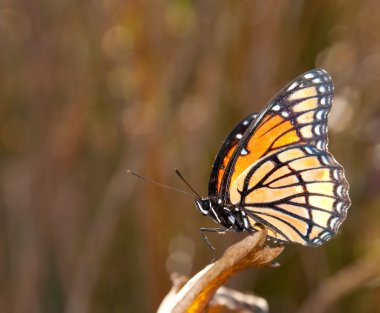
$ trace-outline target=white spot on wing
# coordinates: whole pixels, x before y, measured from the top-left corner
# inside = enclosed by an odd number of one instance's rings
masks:
[[[236,138],[240,140],[242,137],[242,133],[241,135],[240,133],[236,135]]]
[[[281,114],[282,116],[286,118],[289,117],[289,113],[285,111],[284,110]]]
[[[298,86],[298,82],[295,82],[291,84],[287,90],[287,91],[291,91],[292,90],[296,87]]]
[[[341,219],[339,217],[335,217],[331,219],[330,224],[330,228],[334,230],[335,231],[337,231],[341,223]]]
[[[315,134],[319,136],[321,135],[321,129],[322,131],[321,124],[318,124],[314,129]]]
[[[321,236],[320,234],[320,238],[323,240],[329,240],[331,237],[331,233],[327,232],[324,232]]]
[[[316,119],[321,120],[322,120],[323,116],[324,110],[319,110],[316,114]]]
[[[244,147],[241,151],[241,155],[243,155],[243,156],[248,154],[248,152]]]
[[[320,78],[316,78],[311,81],[314,83],[321,83],[321,79]]]
[[[329,162],[326,156],[324,155],[320,158],[322,159],[322,163],[325,165],[329,165]]]
[[[277,105],[273,106],[272,110],[276,111],[280,110],[280,105],[276,104]]]
[[[342,185],[339,185],[337,188],[337,194],[342,197],[343,197],[343,193],[344,189]]]
[[[321,140],[319,140],[316,145],[318,149],[323,150],[325,147],[325,145],[323,141]]]
[[[342,213],[343,205],[343,203],[342,202],[338,202],[336,205],[336,209],[338,213]]]
[[[340,178],[339,170],[337,169],[336,168],[333,172],[333,176],[335,180],[339,180]]]
[[[320,103],[321,105],[325,105],[326,103],[326,98],[324,97],[320,99]]]
[[[309,147],[305,147],[305,151],[309,154],[312,155],[313,153],[312,149]]]
[[[327,89],[323,86],[320,86],[319,89],[320,92],[324,93],[326,90]]]
[[[248,125],[249,123],[248,119],[247,121],[246,119],[243,123],[243,125]]]
[[[304,78],[309,79],[314,77],[314,74],[312,73],[306,73],[308,74],[304,75]]]

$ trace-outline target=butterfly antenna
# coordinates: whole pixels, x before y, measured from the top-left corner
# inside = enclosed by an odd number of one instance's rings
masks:
[[[182,175],[179,171],[180,170],[176,169],[175,170],[176,173],[179,177],[187,186],[198,198],[202,198],[199,193],[194,190],[194,189],[187,181]]]
[[[142,176],[130,170],[127,170],[127,173],[135,176],[147,182],[157,185],[161,187],[179,192],[183,193],[192,197],[193,199],[194,195],[186,191],[170,186],[163,184],[160,183],[150,179]]]

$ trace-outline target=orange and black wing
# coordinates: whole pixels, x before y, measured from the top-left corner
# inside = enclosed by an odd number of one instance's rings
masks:
[[[333,96],[333,86],[331,78],[326,71],[320,69],[316,69],[306,73],[299,77],[282,89],[266,107],[248,128],[233,153],[226,167],[221,183],[221,187],[219,192],[219,196],[223,201],[228,202],[230,196],[230,192],[236,192],[228,187],[249,167],[261,158],[276,151],[277,150],[295,144],[301,143],[310,145],[322,150],[327,150],[327,117],[331,107]]]
[[[252,226],[259,223],[267,227],[269,236],[277,240],[287,242],[294,242],[310,246],[316,246],[325,242],[335,234],[346,217],[350,201],[348,194],[348,184],[344,176],[343,168],[336,161],[330,153],[309,145],[298,144],[282,148],[256,162],[246,173],[243,179],[238,179],[233,182],[232,188],[237,191],[230,201],[242,208],[247,215]]]
[[[325,70],[317,69],[303,74],[285,87],[266,107],[247,129],[231,156],[222,176],[218,197],[224,203],[230,203],[246,210],[251,219],[251,226],[257,221],[267,226],[271,236],[280,240],[296,242],[307,245],[317,245],[328,239],[330,235],[334,234],[345,217],[350,203],[347,192],[348,184],[344,177],[343,169],[327,151],[327,119],[333,99],[333,86],[331,78]],[[286,181],[294,180],[281,192],[267,181],[270,175],[286,178]],[[273,217],[267,212],[256,213],[257,207],[265,207],[272,212]],[[288,153],[288,159],[295,162],[289,165],[281,153]],[[288,203],[289,196],[297,199],[298,205]],[[305,214],[296,215],[299,207],[305,208]],[[259,177],[266,180],[265,187],[260,186]],[[318,196],[319,205],[315,205],[316,199],[311,196]],[[300,232],[298,237],[290,231]],[[308,169],[312,170],[307,174],[301,174]],[[279,224],[281,219],[286,224]],[[281,182],[275,181],[274,186]]]
[[[245,132],[257,116],[257,113],[253,113],[245,118],[237,124],[224,141],[220,150],[214,162],[210,177],[209,184],[209,196],[216,196],[219,192],[221,183],[224,173],[226,167],[234,151],[239,143]]]

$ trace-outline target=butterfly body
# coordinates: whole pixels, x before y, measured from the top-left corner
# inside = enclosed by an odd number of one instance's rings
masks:
[[[237,232],[241,232],[246,231],[251,232],[252,228],[247,218],[246,213],[237,206],[231,204],[223,203],[221,199],[211,198],[203,198],[201,199],[196,199],[195,203],[198,210],[202,215],[207,216],[211,218],[217,223],[224,227],[226,231],[227,230],[232,230]]]
[[[346,217],[350,202],[348,194],[348,184],[344,176],[343,168],[327,150],[327,117],[332,105],[333,93],[333,85],[330,77],[325,70],[315,69],[300,76],[282,89],[259,114],[254,113],[242,120],[230,133],[225,140],[215,160],[210,177],[208,198],[196,199],[196,206],[200,213],[210,217],[223,228],[201,230],[221,232],[228,230],[254,232],[258,223],[267,228],[269,237],[277,241],[297,243],[310,246],[317,246],[328,240],[335,234]]]

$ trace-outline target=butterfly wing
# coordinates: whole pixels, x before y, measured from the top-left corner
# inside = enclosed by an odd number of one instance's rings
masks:
[[[214,162],[210,177],[209,184],[209,196],[216,196],[219,192],[222,179],[226,167],[233,153],[244,134],[253,121],[257,117],[258,113],[253,113],[248,116],[238,123],[230,133],[224,141],[220,150]]]
[[[330,153],[310,145],[296,145],[289,147],[282,148],[273,153],[266,156],[248,168],[241,175],[245,178],[235,180],[230,188],[239,191],[230,199],[233,204],[241,206],[248,216],[251,226],[259,222],[268,228],[268,235],[281,241],[295,242],[312,246],[319,245],[331,238],[338,230],[341,223],[345,220],[350,202],[348,195],[348,184],[344,176],[343,168],[336,161]]]
[[[280,240],[296,242],[306,245],[318,245],[329,239],[338,230],[339,226],[345,218],[350,202],[347,192],[348,184],[344,177],[343,169],[327,151],[327,117],[331,107],[333,96],[333,86],[331,78],[324,70],[316,69],[302,75],[289,84],[270,102],[266,108],[251,124],[234,150],[224,171],[218,196],[224,203],[230,203],[244,208],[250,218],[251,225],[258,222],[267,226],[270,236]],[[270,188],[269,175],[286,175],[287,184],[282,190],[275,187],[280,181],[274,181]],[[289,153],[288,159],[295,162],[288,166],[282,165],[288,162],[280,153]],[[260,177],[265,178],[266,183],[258,181]],[[296,199],[289,204],[290,199]],[[261,212],[257,211],[260,206]]]
[[[265,109],[254,121],[248,128],[233,153],[225,169],[220,188],[219,197],[228,203],[230,193],[235,191],[229,189],[231,183],[237,179],[243,171],[261,158],[281,148],[297,143],[302,143],[311,145],[323,150],[327,150],[327,117],[330,110],[333,96],[333,85],[330,77],[325,70],[315,69],[304,74],[293,81],[280,91],[269,103]]]

